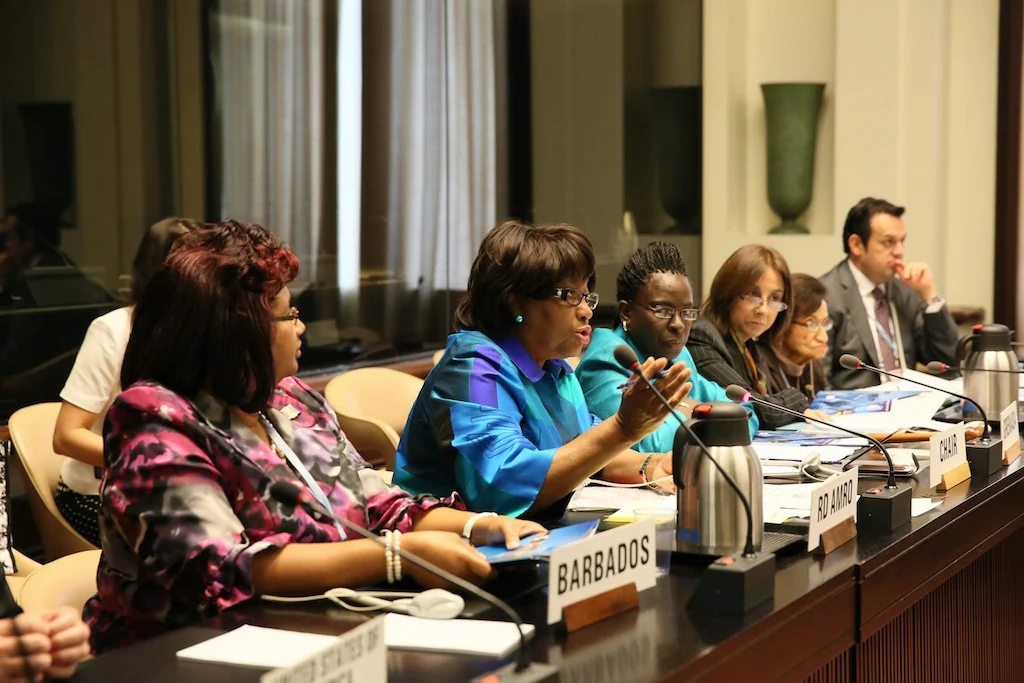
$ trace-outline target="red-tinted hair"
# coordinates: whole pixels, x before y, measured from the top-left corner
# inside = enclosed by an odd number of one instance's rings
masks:
[[[122,366],[121,383],[124,388],[138,381],[152,380],[190,399],[203,389],[227,404],[251,412],[266,409],[276,383],[271,344],[272,321],[271,300],[298,274],[298,258],[263,226],[227,221],[207,224],[180,237],[164,265],[152,277],[136,306],[131,334]]]

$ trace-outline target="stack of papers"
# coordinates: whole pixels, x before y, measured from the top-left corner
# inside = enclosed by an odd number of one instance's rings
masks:
[[[467,619],[437,620],[390,613],[385,616],[384,629],[385,643],[388,648],[397,649],[498,657],[504,657],[519,646],[519,632],[514,623],[507,622]],[[293,666],[335,643],[338,637],[334,636],[244,625],[236,629],[176,652],[179,659],[269,669]],[[533,635],[535,628],[530,624],[524,624],[523,629],[527,639]]]

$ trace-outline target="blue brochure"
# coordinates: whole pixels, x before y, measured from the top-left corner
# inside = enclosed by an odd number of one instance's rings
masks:
[[[889,412],[893,401],[923,393],[919,391],[893,391],[887,392],[865,391],[826,390],[818,393],[811,404],[810,408],[824,413],[834,415]]]
[[[594,534],[601,520],[593,520],[551,530],[546,536],[539,535],[522,538],[522,545],[514,550],[509,550],[503,545],[482,546],[477,548],[488,560],[492,565],[516,562],[533,562],[546,561],[553,550],[572,543],[589,537]]]

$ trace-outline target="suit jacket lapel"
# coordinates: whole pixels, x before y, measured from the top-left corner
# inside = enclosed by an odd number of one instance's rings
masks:
[[[850,270],[851,266],[847,260],[844,267],[839,270],[840,281],[844,290],[843,294],[847,312],[850,318],[857,337],[861,342],[866,359],[871,365],[879,366],[879,361],[877,351],[873,342],[874,337],[859,290]]]

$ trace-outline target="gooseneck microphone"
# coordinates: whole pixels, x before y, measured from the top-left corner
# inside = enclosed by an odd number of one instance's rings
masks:
[[[852,354],[843,354],[839,360],[841,367],[852,370],[866,370],[952,396],[975,405],[981,414],[983,425],[983,431],[981,437],[975,441],[967,443],[967,457],[972,473],[990,475],[1002,468],[1002,447],[999,439],[993,440],[987,416],[980,403],[964,395],[930,385],[916,380],[891,373],[883,369],[868,365]],[[949,369],[948,365],[937,361],[933,361],[928,364],[929,371],[939,368]]]
[[[868,365],[852,354],[843,354],[839,360],[841,367],[852,370],[865,370],[924,387],[928,389],[949,395],[976,405],[981,414],[984,425],[982,438],[988,439],[990,435],[987,417],[982,407],[973,400],[963,395],[933,386],[926,383],[889,372],[883,369]]]
[[[542,680],[556,670],[551,666],[532,663],[523,629],[522,619],[512,607],[492,594],[418,556],[396,546],[393,551],[403,559],[432,573],[504,612],[515,624],[519,632],[520,641],[517,658],[513,670],[506,673],[494,672],[490,675],[501,681],[527,680],[531,681]],[[292,507],[300,506],[316,519],[326,519],[337,524],[387,549],[387,543],[376,534],[342,517],[336,515],[318,502],[309,491],[289,481],[277,480],[270,485],[269,492],[271,497],[284,505]]]
[[[869,442],[882,453],[888,467],[887,481],[884,489],[870,489],[861,494],[858,504],[858,524],[870,529],[879,529],[885,531],[891,531],[909,522],[911,518],[911,510],[912,492],[910,488],[896,486],[893,461],[886,447],[878,440],[868,434],[855,431],[827,421],[812,417],[782,406],[764,401],[738,385],[732,384],[725,389],[729,399],[739,403],[752,402],[776,409],[800,419],[814,422],[863,439]]]
[[[738,557],[727,556],[717,559],[706,568],[688,604],[694,610],[723,614],[741,614],[774,597],[775,553],[757,552],[753,542],[753,517],[749,501],[730,474],[723,469],[691,427],[682,418],[659,390],[643,375],[639,361],[633,349],[624,343],[614,349],[614,357],[619,364],[634,373],[649,387],[707,459],[712,463],[736,494],[743,506],[746,515],[747,531],[744,552]],[[674,461],[673,466],[673,476],[678,486],[677,473]],[[673,457],[675,461],[677,446],[673,447]]]
[[[753,517],[749,502],[735,481],[720,465],[710,453],[705,445],[670,404],[661,392],[649,381],[642,374],[639,361],[633,349],[624,343],[614,349],[614,357],[619,364],[638,375],[667,409],[698,447],[702,453],[716,468],[739,498],[744,508],[747,519],[747,531],[744,552],[744,556],[751,556],[756,554],[753,541]]]
[[[944,373],[956,369],[945,363],[938,361],[931,361],[926,365],[928,373],[939,374]],[[1015,374],[1019,375],[1024,374],[1024,370],[995,369],[981,368],[972,368],[972,372],[992,373]]]

